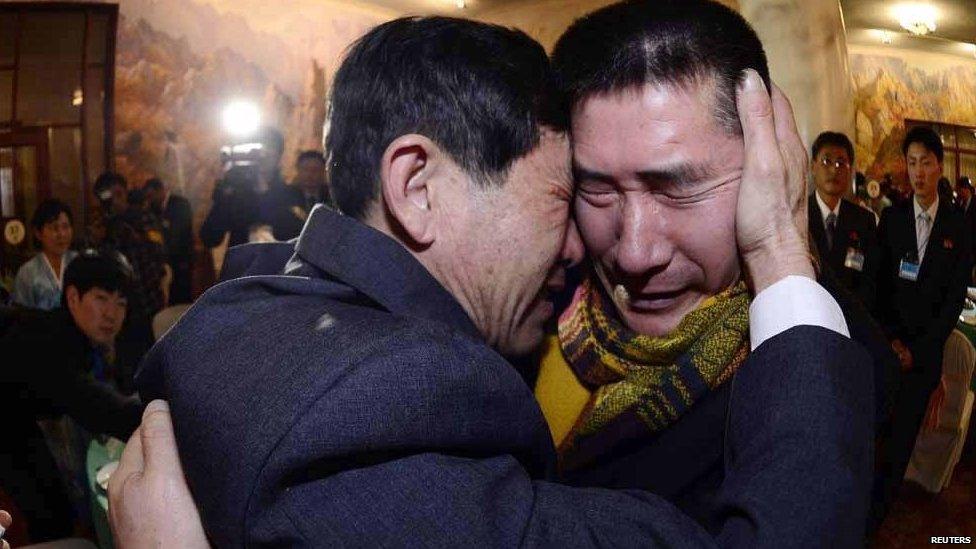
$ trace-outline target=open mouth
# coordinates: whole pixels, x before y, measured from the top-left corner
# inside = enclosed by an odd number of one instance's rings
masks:
[[[637,311],[657,311],[666,309],[674,305],[685,291],[683,288],[677,290],[650,292],[644,292],[637,294],[629,294],[626,300],[626,306],[630,309]]]

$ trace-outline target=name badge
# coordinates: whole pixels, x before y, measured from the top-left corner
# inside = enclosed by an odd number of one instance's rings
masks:
[[[857,248],[849,247],[845,259],[844,266],[858,272],[863,272],[864,263],[865,259],[863,254]]]
[[[914,282],[917,281],[920,265],[903,259],[900,263],[899,268],[899,277],[906,280]]]

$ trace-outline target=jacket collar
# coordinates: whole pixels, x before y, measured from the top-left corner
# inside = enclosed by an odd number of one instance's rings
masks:
[[[458,302],[402,245],[383,233],[358,221],[319,204],[313,210],[295,248],[297,258],[314,266],[325,274],[342,282],[364,294],[392,313],[439,321],[479,339],[483,337]]]

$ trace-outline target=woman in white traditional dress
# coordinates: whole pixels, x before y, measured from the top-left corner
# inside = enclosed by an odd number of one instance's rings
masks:
[[[47,199],[40,203],[36,209],[32,219],[33,232],[35,243],[41,250],[36,256],[22,265],[16,275],[12,297],[14,303],[22,306],[46,310],[58,308],[61,303],[62,285],[63,275],[68,264],[78,253],[70,249],[73,237],[72,216],[69,206],[56,199]]]

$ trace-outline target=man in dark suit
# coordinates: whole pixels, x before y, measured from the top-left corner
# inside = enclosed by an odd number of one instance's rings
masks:
[[[929,127],[915,127],[909,131],[903,143],[903,149],[914,194],[910,204],[891,206],[883,212],[879,228],[882,257],[879,282],[882,323],[902,364],[902,373],[889,435],[885,441],[883,479],[876,487],[876,496],[893,493],[901,483],[931,394],[941,380],[943,347],[956,323],[964,301],[971,265],[971,236],[966,228],[963,213],[939,197],[938,182],[942,173],[943,147],[940,137]]]
[[[232,279],[206,294],[148,356],[139,380],[144,395],[169,399],[180,455],[206,530],[215,545],[612,545],[644,540],[673,545],[775,545],[785,539],[801,543],[859,544],[866,504],[860,480],[870,468],[870,409],[862,395],[871,391],[867,356],[849,339],[839,306],[815,283],[804,240],[791,218],[805,172],[798,135],[760,112],[790,120],[789,106],[779,94],[772,101],[758,74],[749,72],[738,96],[747,157],[738,196],[737,237],[754,292],[752,336],[756,348],[738,372],[731,407],[721,526],[711,533],[652,494],[569,487],[555,483],[552,439],[530,390],[502,355],[521,355],[536,349],[552,307],[542,286],[556,279],[572,190],[564,117],[550,110],[549,69],[543,48],[520,32],[479,23],[442,18],[405,18],[377,26],[353,46],[335,78],[328,146],[334,162],[331,181],[343,216],[321,206],[312,213],[283,275]],[[167,513],[147,513],[141,504],[154,505],[141,479],[155,479],[157,436],[139,436],[130,444],[110,487],[114,528],[123,546],[144,535],[177,536],[181,524],[159,529],[138,527]]]
[[[323,203],[333,207],[325,180],[325,159],[321,152],[309,150],[299,153],[296,163],[296,178],[289,184],[280,184],[270,189],[262,202],[261,215],[268,225],[275,240],[284,241],[296,238],[301,231],[313,207],[318,204]]]
[[[976,202],[972,199],[976,193],[969,176],[961,176],[957,182],[956,188],[957,198],[957,205],[964,214],[965,224],[973,245],[973,255],[976,259]]]
[[[284,137],[276,128],[262,127],[252,139],[261,146],[254,151],[246,154],[247,158],[237,158],[231,161],[222,177],[216,184],[213,191],[211,208],[200,228],[200,238],[206,248],[218,247],[226,236],[230,247],[251,241],[274,240],[287,240],[296,237],[304,221],[291,213],[291,205],[301,205],[301,193],[290,187],[283,180],[280,170],[280,162],[285,146]]]
[[[107,352],[115,343],[126,315],[126,296],[131,290],[131,269],[123,264],[119,256],[86,251],[69,264],[64,276],[64,296],[62,308],[54,311],[18,310],[0,311],[0,351],[3,357],[0,379],[5,394],[0,400],[0,416],[3,422],[3,435],[0,439],[0,489],[11,497],[26,517],[31,541],[38,542],[71,536],[73,530],[73,511],[61,475],[37,421],[67,415],[92,434],[106,433],[125,440],[138,425],[142,406],[137,398],[124,396],[104,382],[112,377]]]
[[[169,304],[190,303],[192,299],[192,283],[193,244],[192,211],[189,201],[184,197],[172,193],[159,178],[152,178],[147,181],[144,187],[153,210],[162,220],[167,261],[171,268],[173,279],[170,287]]]
[[[854,151],[852,143],[845,134],[833,132],[822,132],[816,139],[812,147],[811,167],[816,188],[808,199],[808,220],[810,237],[816,246],[822,267],[830,270],[840,284],[854,294],[869,311],[875,311],[877,293],[876,281],[880,258],[874,215],[845,198],[850,189]]]

